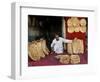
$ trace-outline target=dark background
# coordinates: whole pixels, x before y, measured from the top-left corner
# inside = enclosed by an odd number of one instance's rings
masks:
[[[28,15],[28,41],[30,42],[34,40],[38,40],[38,39],[42,38],[46,39],[48,48],[50,49],[50,45],[52,41],[54,38],[54,34],[57,33],[61,36],[62,34],[62,17],[50,16],[40,16],[32,15]]]

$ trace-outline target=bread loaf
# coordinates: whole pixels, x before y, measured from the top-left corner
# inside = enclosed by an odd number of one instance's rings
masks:
[[[46,57],[44,56],[49,54],[49,50],[46,45],[46,41],[44,40],[39,40],[37,41],[33,41],[28,44],[28,54],[30,58],[34,61],[36,61],[41,60],[39,59]]]
[[[58,55],[56,56],[55,57],[60,60],[58,61],[63,64],[68,64],[70,60],[70,56],[68,55]]]
[[[77,64],[80,63],[80,59],[79,55],[71,55],[70,57],[71,61],[69,61],[73,64]]]

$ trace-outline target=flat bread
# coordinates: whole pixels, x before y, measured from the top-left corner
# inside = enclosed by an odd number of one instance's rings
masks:
[[[80,22],[78,18],[77,17],[73,17],[71,18],[72,20],[73,27],[75,27],[79,26]]]
[[[42,46],[41,41],[39,41],[37,42],[38,50],[37,49],[38,54],[37,55],[43,58],[45,57],[45,54],[44,54]]]
[[[68,43],[67,46],[67,50],[68,54],[72,54],[73,52],[72,47],[72,43]]]
[[[83,40],[79,40],[78,43],[79,41],[79,53],[83,54],[84,52],[84,47]]]
[[[55,58],[59,59],[59,62],[63,64],[68,64],[70,60],[70,56],[68,55],[59,55],[55,56]]]
[[[77,41],[79,39],[75,38],[73,41],[72,46],[73,52],[74,54],[78,54],[78,46],[79,48],[78,44],[79,45]]]
[[[74,32],[79,32],[80,30],[80,26],[76,27],[74,27]]]
[[[80,63],[80,59],[79,55],[71,55],[70,58],[71,59],[70,63],[72,64],[76,64]]]
[[[86,26],[87,22],[86,24],[86,19],[81,19],[80,22],[81,27],[82,26]]]
[[[68,27],[68,29],[67,29],[69,33],[73,33],[74,31],[74,27]]]
[[[44,40],[39,40],[37,41],[33,41],[28,44],[28,54],[30,58],[34,61],[36,61],[41,60],[39,59],[46,57],[44,56],[49,54],[49,50],[46,45],[46,41]]]
[[[40,60],[40,56],[38,56],[38,50],[37,52],[38,48],[36,44],[36,43],[32,44],[28,47],[28,54],[31,59],[35,61],[36,61]]]
[[[83,55],[84,51],[84,47],[83,40],[77,38],[73,38],[75,39],[71,42],[73,43],[68,43],[67,46],[67,50],[69,54],[77,54],[82,53]]]
[[[86,26],[81,27],[83,26],[80,27],[80,32],[85,33],[86,31]]]
[[[72,21],[70,17],[67,21],[67,25],[68,27],[72,27]]]

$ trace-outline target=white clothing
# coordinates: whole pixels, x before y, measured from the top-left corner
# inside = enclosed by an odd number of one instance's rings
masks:
[[[51,48],[53,48],[56,54],[57,53],[58,54],[63,53],[63,43],[72,43],[72,40],[65,39],[61,37],[60,36],[58,41],[55,39],[53,40],[51,44]]]

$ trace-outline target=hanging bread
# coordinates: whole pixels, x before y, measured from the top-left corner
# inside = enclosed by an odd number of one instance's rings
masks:
[[[86,31],[86,26],[81,26],[80,28],[80,32],[85,33]]]
[[[82,26],[86,26],[86,19],[81,19],[80,22],[81,27]]]
[[[73,52],[74,54],[78,54],[78,49],[79,45],[77,41],[79,39],[75,38],[73,41],[72,46]]]
[[[81,49],[80,52],[81,53],[83,54],[84,52],[84,47],[83,40],[80,40]]]
[[[67,29],[69,33],[73,33],[74,31],[73,24],[72,23],[72,19],[70,17],[67,21],[67,24],[68,28]]]
[[[73,27],[78,27],[80,23],[78,18],[77,17],[73,17],[71,18],[72,20]]]
[[[79,32],[80,28],[79,30],[80,24],[80,22],[78,18],[76,17],[71,17],[67,22],[68,28],[68,32],[71,33],[75,32]]]
[[[83,55],[84,51],[84,47],[83,40],[82,40],[75,38],[72,43],[72,49],[74,50],[72,50],[74,54],[77,54],[82,53]]]
[[[76,64],[80,63],[80,59],[79,55],[71,55],[70,58],[71,59],[70,63],[72,64]]]
[[[74,27],[68,27],[67,29],[69,33],[73,33],[74,31]]]
[[[85,33],[86,31],[86,19],[81,19],[80,22],[80,32]]]
[[[72,43],[68,43],[67,46],[67,52],[70,54],[72,54],[73,50],[72,52]]]
[[[81,31],[80,30],[80,26],[76,26],[78,27],[74,27],[74,31],[77,32]]]
[[[80,28],[79,30],[80,24],[80,22],[78,18],[76,17],[71,18],[73,19],[72,22],[74,29],[75,32],[79,32]]]
[[[83,40],[79,40],[79,53],[83,54],[84,52],[84,47]]]
[[[72,21],[70,17],[67,21],[67,25],[68,27],[72,27]]]

